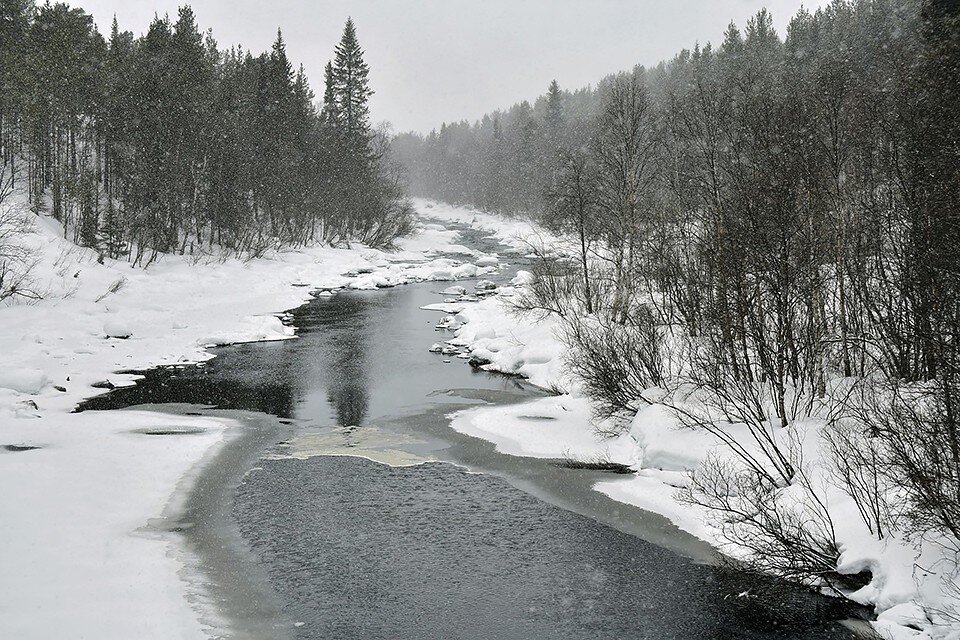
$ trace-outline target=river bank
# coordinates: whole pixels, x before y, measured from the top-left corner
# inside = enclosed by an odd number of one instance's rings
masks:
[[[425,282],[381,291],[347,291],[314,300],[290,312],[298,340],[237,345],[216,349],[217,357],[204,365],[150,370],[138,384],[83,404],[84,409],[122,408],[143,403],[194,403],[188,413],[220,415],[197,404],[257,413],[257,429],[243,427],[198,475],[181,525],[185,539],[196,549],[211,599],[224,614],[228,637],[367,638],[448,637],[450,628],[469,638],[590,637],[612,633],[629,636],[641,629],[658,637],[767,637],[848,638],[836,624],[836,604],[798,590],[776,590],[762,600],[729,597],[756,587],[755,579],[686,559],[713,559],[712,550],[655,514],[621,505],[592,488],[610,473],[499,453],[489,442],[450,430],[448,413],[475,406],[510,406],[546,396],[519,378],[477,372],[452,354],[430,354],[427,347],[450,329],[436,329],[438,300],[451,297],[446,283]],[[467,247],[498,256],[511,267],[482,277],[505,289],[523,259],[474,230],[455,225]],[[491,286],[477,280],[462,283],[471,289]]]
[[[41,638],[80,635],[102,638],[156,637],[203,638],[218,623],[204,605],[206,594],[181,579],[189,564],[178,539],[162,525],[184,506],[177,503],[202,461],[209,460],[238,422],[229,417],[174,416],[153,412],[71,412],[80,401],[111,388],[134,384],[137,375],[116,373],[162,365],[207,361],[211,345],[292,338],[295,333],[282,314],[308,300],[313,290],[369,289],[431,279],[452,280],[495,268],[472,265],[470,251],[456,261],[435,258],[440,253],[456,253],[455,233],[426,223],[393,254],[357,246],[351,249],[316,247],[273,253],[255,260],[199,261],[171,255],[143,270],[121,262],[98,263],[96,254],[65,241],[61,230],[47,218],[33,218],[34,231],[26,238],[37,261],[34,283],[45,299],[34,304],[0,307],[0,448],[0,509],[6,516],[0,535],[0,560],[5,568],[0,585],[0,631],[14,638]],[[168,435],[188,431],[189,437]]]
[[[562,340],[562,326],[555,315],[542,313],[518,313],[508,300],[521,292],[531,276],[521,273],[513,287],[501,290],[501,295],[464,308],[465,323],[448,342],[466,351],[483,369],[521,376],[557,394],[514,406],[473,408],[451,415],[451,426],[462,433],[489,441],[502,453],[534,459],[565,459],[575,463],[612,465],[630,469],[633,474],[597,479],[592,489],[615,501],[663,516],[682,531],[703,541],[734,558],[741,552],[716,523],[715,514],[679,499],[679,493],[689,482],[690,475],[712,452],[723,451],[723,443],[710,433],[681,427],[675,413],[662,402],[664,390],[648,389],[649,402],[634,415],[602,420],[596,418],[592,404],[564,366],[572,355]],[[922,638],[957,638],[954,564],[949,546],[935,539],[917,541],[903,534],[889,534],[879,541],[860,519],[856,506],[831,478],[830,463],[822,443],[823,420],[807,419],[782,437],[796,437],[819,491],[823,491],[841,553],[837,572],[851,575],[866,572],[866,585],[845,592],[848,599],[874,609],[876,617],[871,626],[881,637],[902,640]],[[520,246],[532,240],[553,253],[563,254],[563,242],[541,236],[516,241]],[[735,441],[749,450],[752,441],[742,424],[727,427]]]
[[[169,363],[207,362],[211,345],[290,338],[307,318],[284,312],[306,302],[317,289],[324,298],[338,288],[366,290],[419,281],[445,281],[493,273],[496,261],[458,243],[456,232],[426,222],[396,253],[320,248],[280,254],[247,263],[191,264],[175,257],[142,273],[117,264],[96,265],[95,260],[61,244],[55,228],[40,234],[53,267],[46,272],[59,294],[36,306],[13,309],[0,340],[13,356],[2,398],[0,432],[11,446],[0,455],[0,479],[8,488],[0,508],[24,516],[3,533],[2,559],[10,570],[2,583],[0,628],[24,639],[80,631],[99,637],[208,637],[230,627],[254,638],[301,621],[281,615],[266,596],[254,610],[240,611],[251,590],[225,595],[196,578],[202,572],[221,584],[230,584],[230,575],[215,572],[235,565],[234,559],[209,560],[216,553],[242,553],[243,544],[220,545],[236,535],[223,508],[242,471],[265,447],[293,432],[282,420],[264,424],[262,415],[182,406],[173,411],[69,411],[98,387],[132,385],[138,375],[113,373]],[[708,546],[682,542],[682,535],[657,516],[632,509],[620,513],[612,499],[591,489],[609,475],[565,469],[548,460],[525,463],[523,446],[505,456],[494,451],[503,445],[490,435],[501,424],[503,438],[550,444],[542,458],[579,457],[570,440],[543,426],[566,423],[584,451],[609,444],[594,437],[582,410],[576,424],[543,413],[544,404],[559,399],[540,396],[535,414],[524,404],[477,410],[467,406],[481,402],[496,405],[495,397],[465,391],[474,385],[462,383],[445,408],[419,415],[415,434],[404,424],[383,423],[378,446],[364,450],[355,430],[305,429],[275,463],[335,457],[346,452],[397,466],[412,455],[420,464],[442,449],[445,461],[512,479],[513,486],[550,503],[687,555],[710,554]],[[360,424],[359,407],[377,417],[388,412],[345,381],[362,380],[375,389],[391,381],[370,377],[385,349],[401,347],[442,362],[451,356],[426,354],[426,344],[399,339],[334,363],[333,374],[283,356],[273,359],[265,375],[334,376],[336,419],[344,425]],[[563,375],[556,349],[531,353],[530,347],[553,339],[549,332],[506,316],[492,299],[464,308],[470,327],[483,332],[483,312],[510,330],[488,335],[487,352],[497,347],[503,371],[524,374],[543,387],[551,386],[542,372]],[[418,201],[420,215],[492,232],[521,251],[536,230],[521,222],[504,223],[480,213]],[[493,505],[507,499],[534,511],[530,521],[571,522],[565,517],[496,483],[484,485]],[[449,431],[448,412],[506,411],[512,421],[488,412],[479,432],[460,436]],[[285,415],[292,410],[288,398],[252,395],[250,410]],[[360,315],[351,327],[370,337],[399,330]],[[475,475],[430,466],[443,477],[474,487]],[[259,474],[243,493],[253,502],[273,494],[258,491]],[[412,323],[434,322],[415,297]],[[595,526],[578,520],[577,530],[601,546]],[[573,582],[590,586],[590,577],[624,569],[623,562]],[[472,376],[466,363],[453,358],[451,374]],[[397,352],[394,371],[411,361],[411,353]],[[405,394],[387,386],[384,397],[402,400]],[[382,291],[369,294],[385,305],[393,297]],[[283,539],[278,535],[262,540],[267,547]],[[523,549],[531,542],[518,540],[510,544]],[[623,539],[626,550],[642,543]],[[67,250],[69,261],[52,255]],[[238,386],[228,376],[224,389]],[[624,562],[638,553],[624,551]]]

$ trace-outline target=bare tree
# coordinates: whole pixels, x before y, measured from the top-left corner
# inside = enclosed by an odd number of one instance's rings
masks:
[[[582,152],[560,151],[552,183],[546,196],[548,206],[545,222],[551,228],[563,233],[572,233],[578,241],[578,256],[585,309],[589,315],[595,312],[595,293],[591,289],[591,277],[590,260],[599,229],[598,214],[598,188],[596,171],[588,156]]]
[[[0,166],[0,302],[10,299],[40,299],[40,294],[34,289],[31,273],[37,261],[23,241],[24,236],[31,231],[30,225],[24,217],[24,213],[11,205],[9,201],[14,192],[15,176],[15,169],[12,162],[3,162]]]

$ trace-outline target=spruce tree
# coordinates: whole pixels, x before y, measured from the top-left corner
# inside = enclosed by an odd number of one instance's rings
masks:
[[[368,99],[374,92],[370,89],[368,78],[369,69],[363,58],[363,51],[359,45],[353,20],[348,18],[344,28],[341,40],[335,51],[335,60],[332,71],[334,100],[342,119],[342,125],[347,136],[354,143],[365,143],[370,134]]]
[[[339,126],[341,116],[337,100],[336,87],[332,62],[328,61],[325,67],[323,106],[322,115],[322,121],[325,127],[332,128]]]
[[[549,144],[553,146],[555,151],[559,146],[563,124],[562,99],[562,94],[556,80],[553,80],[548,87],[545,118],[546,132]]]

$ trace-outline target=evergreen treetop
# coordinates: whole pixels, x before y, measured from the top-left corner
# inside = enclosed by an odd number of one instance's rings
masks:
[[[332,97],[340,116],[342,126],[348,137],[357,140],[368,138],[370,133],[368,99],[374,92],[370,89],[368,77],[369,68],[363,58],[364,53],[360,46],[352,18],[347,19],[340,42],[335,50],[335,57],[332,69]]]

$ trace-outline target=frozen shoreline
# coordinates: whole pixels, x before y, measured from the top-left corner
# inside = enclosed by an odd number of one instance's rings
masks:
[[[164,528],[178,515],[203,464],[215,459],[236,422],[228,417],[200,417],[145,411],[71,411],[80,401],[103,392],[103,382],[118,386],[133,384],[137,376],[115,372],[163,365],[202,362],[213,357],[206,347],[227,343],[294,338],[294,329],[283,324],[281,314],[306,302],[316,289],[369,289],[427,280],[451,280],[474,277],[497,267],[437,257],[438,253],[457,252],[456,233],[428,223],[391,254],[359,246],[351,249],[316,247],[280,252],[248,262],[233,260],[196,265],[189,257],[169,256],[145,270],[120,262],[97,263],[97,254],[63,241],[61,228],[33,216],[35,232],[26,239],[39,261],[34,275],[46,298],[35,304],[0,307],[0,353],[4,353],[0,383],[0,510],[9,516],[0,533],[0,559],[5,569],[0,585],[0,635],[21,638],[43,638],[79,635],[101,638],[207,638],[223,625],[202,586],[190,577],[193,561],[181,538]],[[433,213],[419,202],[421,214],[430,218]]]
[[[69,413],[83,399],[102,392],[90,385],[106,380],[115,385],[132,384],[136,377],[114,372],[210,359],[208,346],[230,342],[289,339],[295,331],[281,322],[282,313],[307,301],[312,290],[348,287],[367,289],[426,280],[451,280],[483,275],[482,257],[455,244],[457,233],[429,223],[391,254],[360,247],[349,250],[320,247],[278,253],[256,261],[192,264],[188,258],[170,257],[144,271],[119,263],[96,264],[96,255],[64,242],[57,227],[41,227],[31,239],[40,258],[38,277],[49,296],[38,304],[0,308],[0,353],[5,354],[0,379],[0,448],[0,454],[1,510],[16,516],[0,532],[0,558],[6,569],[0,584],[0,635],[26,639],[83,633],[100,638],[156,637],[207,638],[225,626],[196,575],[195,561],[180,535],[168,532],[203,465],[215,459],[238,424],[228,416],[200,417],[141,411]],[[594,488],[615,500],[666,516],[682,529],[715,545],[717,540],[700,513],[676,502],[672,492],[710,444],[676,431],[655,406],[641,413],[622,436],[600,440],[593,435],[589,401],[572,388],[563,369],[563,350],[550,319],[536,322],[507,314],[496,296],[463,307],[464,324],[452,341],[491,363],[489,369],[525,376],[539,386],[572,389],[572,393],[513,406],[471,409],[457,414],[451,426],[513,455],[621,462],[640,470],[635,476],[598,482]],[[851,567],[870,566],[878,578],[859,595],[882,613],[876,629],[895,639],[934,637],[908,628],[922,615],[911,570],[917,559],[906,545],[853,547],[845,557]],[[485,230],[518,249],[539,232],[529,224],[421,200],[415,202],[420,215]],[[438,252],[462,252],[464,262],[435,258]],[[172,430],[196,431],[182,435],[149,435]],[[841,531],[855,544],[858,531]]]
[[[468,306],[460,313],[466,321],[450,342],[485,363],[484,369],[523,376],[538,386],[567,391],[562,395],[539,399],[513,406],[469,409],[452,415],[451,426],[460,432],[492,442],[499,451],[518,456],[568,459],[587,462],[611,462],[633,468],[634,475],[595,482],[594,490],[623,503],[664,516],[682,530],[727,553],[736,554],[736,549],[726,546],[720,531],[711,525],[711,516],[704,508],[677,501],[676,490],[687,485],[689,474],[720,442],[706,432],[680,428],[675,416],[665,406],[655,403],[641,409],[637,415],[613,429],[593,418],[590,401],[564,369],[565,346],[559,338],[557,318],[516,314],[504,304],[511,290],[503,289],[501,295]],[[846,594],[852,601],[873,607],[877,615],[872,630],[889,640],[960,639],[960,630],[949,624],[950,604],[942,584],[952,578],[929,567],[948,566],[945,550],[936,540],[918,542],[891,535],[880,542],[865,528],[850,497],[831,484],[824,466],[818,464],[817,481],[823,483],[841,552],[839,571],[853,573],[866,569],[872,572],[872,581],[860,590]],[[798,425],[807,459],[822,462],[819,433],[823,423],[812,419]],[[947,627],[931,625],[928,611],[945,611]],[[731,431],[742,444],[750,447],[748,434]],[[513,284],[521,288],[530,274],[520,274]],[[597,431],[615,432],[608,437],[596,436]],[[508,237],[515,229],[500,233]]]

